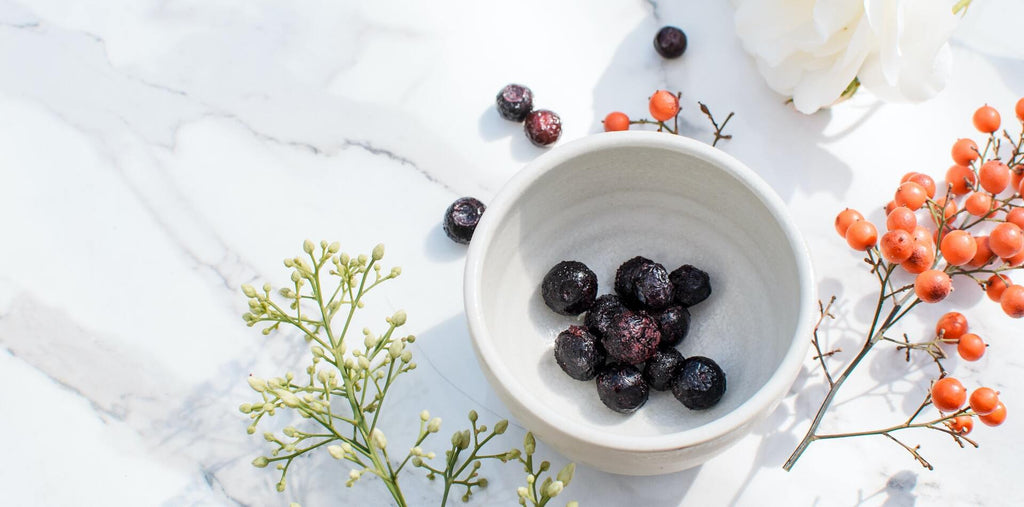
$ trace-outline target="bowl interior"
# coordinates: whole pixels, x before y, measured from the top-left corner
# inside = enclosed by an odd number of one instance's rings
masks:
[[[486,340],[495,353],[489,356],[494,374],[531,410],[544,417],[555,415],[565,429],[613,443],[618,435],[636,439],[657,439],[701,427],[736,410],[765,385],[779,367],[790,348],[801,317],[800,274],[793,245],[764,201],[744,178],[701,157],[671,149],[646,146],[610,146],[565,159],[530,182],[498,211],[487,236],[478,280],[482,330],[475,339]],[[648,403],[632,415],[620,415],[601,405],[594,382],[575,381],[562,372],[553,357],[553,342],[558,333],[583,318],[559,316],[545,306],[538,290],[544,274],[561,260],[579,260],[598,274],[599,294],[612,293],[615,271],[622,262],[639,254],[661,263],[670,271],[684,264],[696,265],[711,274],[712,297],[693,307],[690,333],[678,348],[684,356],[701,355],[714,359],[726,371],[728,390],[718,405],[706,411],[688,411],[668,392],[652,391]]]

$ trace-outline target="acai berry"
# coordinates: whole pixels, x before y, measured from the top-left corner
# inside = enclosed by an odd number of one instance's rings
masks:
[[[659,391],[665,391],[671,389],[671,382],[680,370],[684,362],[684,358],[680,352],[673,348],[658,350],[654,356],[647,361],[644,368],[643,376],[650,388]]]
[[[680,305],[672,305],[658,312],[653,312],[652,315],[658,323],[661,334],[661,338],[660,347],[664,349],[674,347],[681,343],[688,333],[690,325],[690,314],[687,308]]]
[[[452,240],[461,244],[469,244],[479,221],[486,208],[482,202],[472,197],[462,197],[453,202],[446,210],[443,222],[443,228],[447,236]]]
[[[607,332],[601,338],[602,344],[610,357],[617,361],[635,365],[642,363],[654,355],[660,342],[661,337],[657,322],[644,311],[626,311],[613,318]]]
[[[611,325],[613,319],[618,315],[627,310],[621,301],[619,297],[613,294],[606,294],[597,298],[594,304],[586,315],[584,323],[590,331],[600,337],[606,334]]]
[[[554,344],[554,353],[557,364],[572,378],[583,381],[590,380],[596,376],[599,368],[604,365],[605,354],[597,338],[583,327],[577,326],[572,326],[558,335]]]
[[[684,265],[670,273],[669,277],[674,287],[675,297],[676,301],[684,306],[689,307],[697,304],[703,301],[709,297],[712,291],[710,283],[710,278],[708,274],[702,270],[691,265]]]
[[[726,379],[724,371],[711,359],[700,356],[693,356],[685,360],[679,373],[673,380],[671,388],[674,395],[683,405],[690,409],[697,410],[707,409],[717,404],[726,391]]]
[[[563,261],[555,265],[544,277],[541,286],[542,296],[547,306],[557,313],[568,316],[577,315],[589,309],[595,302],[598,287],[597,276],[584,264],[577,261]]]
[[[649,393],[649,389],[639,370],[633,366],[621,364],[614,364],[606,367],[598,374],[596,383],[599,396],[601,400],[608,408],[623,414],[629,414],[636,410],[646,403]]]

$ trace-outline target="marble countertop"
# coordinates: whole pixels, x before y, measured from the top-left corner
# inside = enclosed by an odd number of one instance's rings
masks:
[[[832,216],[846,205],[867,211],[876,222],[900,175],[911,170],[944,175],[953,139],[974,135],[969,116],[986,101],[1006,113],[1024,92],[1024,48],[994,40],[986,27],[1010,27],[995,2],[977,2],[952,43],[956,69],[945,92],[921,105],[882,104],[866,93],[812,116],[798,114],[767,88],[735,37],[728,2],[521,2],[499,6],[477,1],[310,2],[112,0],[104,3],[0,0],[0,384],[0,435],[5,436],[0,467],[0,504],[13,505],[385,505],[389,500],[382,485],[367,480],[345,489],[346,467],[323,455],[296,462],[285,493],[275,492],[276,473],[248,464],[266,448],[263,439],[245,434],[246,418],[236,407],[250,398],[247,374],[273,375],[302,366],[304,349],[286,335],[266,338],[242,323],[241,283],[287,279],[280,259],[298,253],[304,238],[338,240],[348,252],[367,252],[380,241],[405,274],[372,303],[381,315],[406,308],[421,367],[392,396],[392,410],[416,415],[423,407],[446,420],[444,434],[461,426],[472,407],[487,421],[509,416],[474,363],[462,307],[464,248],[445,239],[439,224],[444,208],[459,195],[489,199],[514,172],[544,151],[529,144],[518,125],[499,119],[493,108],[494,94],[509,81],[531,86],[538,106],[556,110],[565,122],[562,143],[599,131],[604,113],[646,113],[646,98],[657,87],[683,91],[683,134],[710,142],[712,130],[695,105],[702,100],[718,115],[736,111],[721,148],[756,170],[786,201],[808,242],[822,295],[837,294],[840,318],[827,329],[828,345],[853,351],[875,283],[833,230]],[[1006,317],[975,287],[965,287],[950,299],[992,346],[978,363],[947,362],[969,384],[996,386],[1011,409],[1006,425],[974,429],[981,449],[960,449],[941,435],[908,434],[937,469],[929,473],[884,437],[815,443],[790,473],[779,467],[799,440],[825,390],[811,359],[779,408],[736,446],[700,467],[667,476],[636,478],[609,475],[584,466],[559,501],[578,499],[582,505],[866,505],[1007,504],[1024,496],[1019,466],[1024,430],[1015,408],[1024,406],[1022,325]],[[898,423],[918,404],[934,367],[889,351],[877,353],[847,385],[825,427],[853,431]],[[476,505],[514,505],[520,470],[487,465],[490,486],[473,497]],[[665,23],[682,27],[690,37],[688,53],[677,61],[662,61],[649,47],[654,32]],[[414,472],[403,483],[412,505],[434,505],[440,488]],[[927,307],[904,326],[925,333],[942,310]],[[506,442],[519,443],[526,430],[513,421]],[[559,464],[566,460],[541,444],[537,453]],[[404,441],[396,422],[393,441]]]

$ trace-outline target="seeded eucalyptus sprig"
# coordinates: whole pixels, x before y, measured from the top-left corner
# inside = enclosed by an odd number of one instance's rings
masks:
[[[319,248],[307,239],[302,246],[306,255],[285,259],[283,264],[290,269],[292,286],[274,291],[268,283],[259,290],[246,283],[241,289],[249,301],[249,311],[242,316],[249,326],[263,325],[263,335],[279,330],[282,323],[299,330],[310,347],[311,363],[305,370],[309,380],[297,383],[294,373],[268,379],[250,376],[247,383],[260,396],[255,402],[242,404],[239,409],[253,420],[246,430],[252,435],[263,418],[290,410],[307,420],[302,429],[289,425],[278,434],[267,431],[263,436],[272,446],[270,453],[252,460],[258,469],[273,464],[281,473],[277,491],[285,490],[287,472],[295,458],[321,447],[336,459],[352,463],[345,485],[350,487],[367,473],[381,479],[399,506],[407,506],[397,476],[407,464],[426,469],[429,477],[443,476],[445,483],[441,506],[445,505],[452,486],[466,487],[463,500],[467,502],[474,488],[486,487],[488,481],[477,474],[483,460],[518,460],[526,466],[531,490],[520,488],[520,503],[539,506],[556,496],[572,477],[573,463],[566,467],[554,482],[549,478],[538,491],[532,480],[538,475],[532,470],[533,436],[527,433],[526,460],[518,449],[499,454],[482,454],[483,447],[508,428],[508,421],[498,421],[488,434],[486,426],[477,426],[477,413],[470,412],[471,429],[454,433],[443,470],[426,464],[436,456],[419,447],[431,434],[439,432],[442,421],[425,410],[419,414],[419,432],[414,444],[400,462],[391,459],[387,437],[378,424],[386,421],[381,416],[386,395],[398,377],[417,368],[408,345],[416,341],[413,335],[399,336],[395,331],[406,323],[406,312],[399,310],[385,320],[387,325],[379,335],[364,327],[361,348],[345,341],[356,310],[364,307],[363,296],[379,285],[402,274],[398,266],[385,273],[380,263],[384,255],[384,245],[375,246],[370,256],[340,253],[340,244],[321,242]],[[460,461],[461,453],[471,448],[469,455]],[[544,461],[539,473],[550,467]]]

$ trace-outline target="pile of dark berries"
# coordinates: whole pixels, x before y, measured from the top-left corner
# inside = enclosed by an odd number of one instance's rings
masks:
[[[707,299],[711,293],[710,278],[707,273],[691,265],[685,265],[671,272],[652,260],[638,256],[624,262],[617,270],[614,285],[615,293],[597,296],[597,276],[584,264],[577,261],[563,261],[551,268],[541,283],[541,294],[548,307],[562,315],[577,316],[584,312],[583,326],[572,325],[555,338],[554,354],[557,364],[572,378],[583,381],[595,379],[599,397],[606,406],[619,413],[629,414],[646,403],[650,390],[670,391],[685,407],[695,410],[707,409],[718,403],[726,389],[726,375],[713,360],[700,356],[685,358],[675,347],[681,343],[689,331],[691,317],[689,308]]]
[[[549,110],[533,110],[533,93],[528,87],[517,84],[509,84],[500,90],[496,97],[496,106],[499,113],[506,120],[524,123],[524,131],[527,138],[535,145],[541,147],[549,146],[557,141],[561,133],[561,120],[557,114]]]

